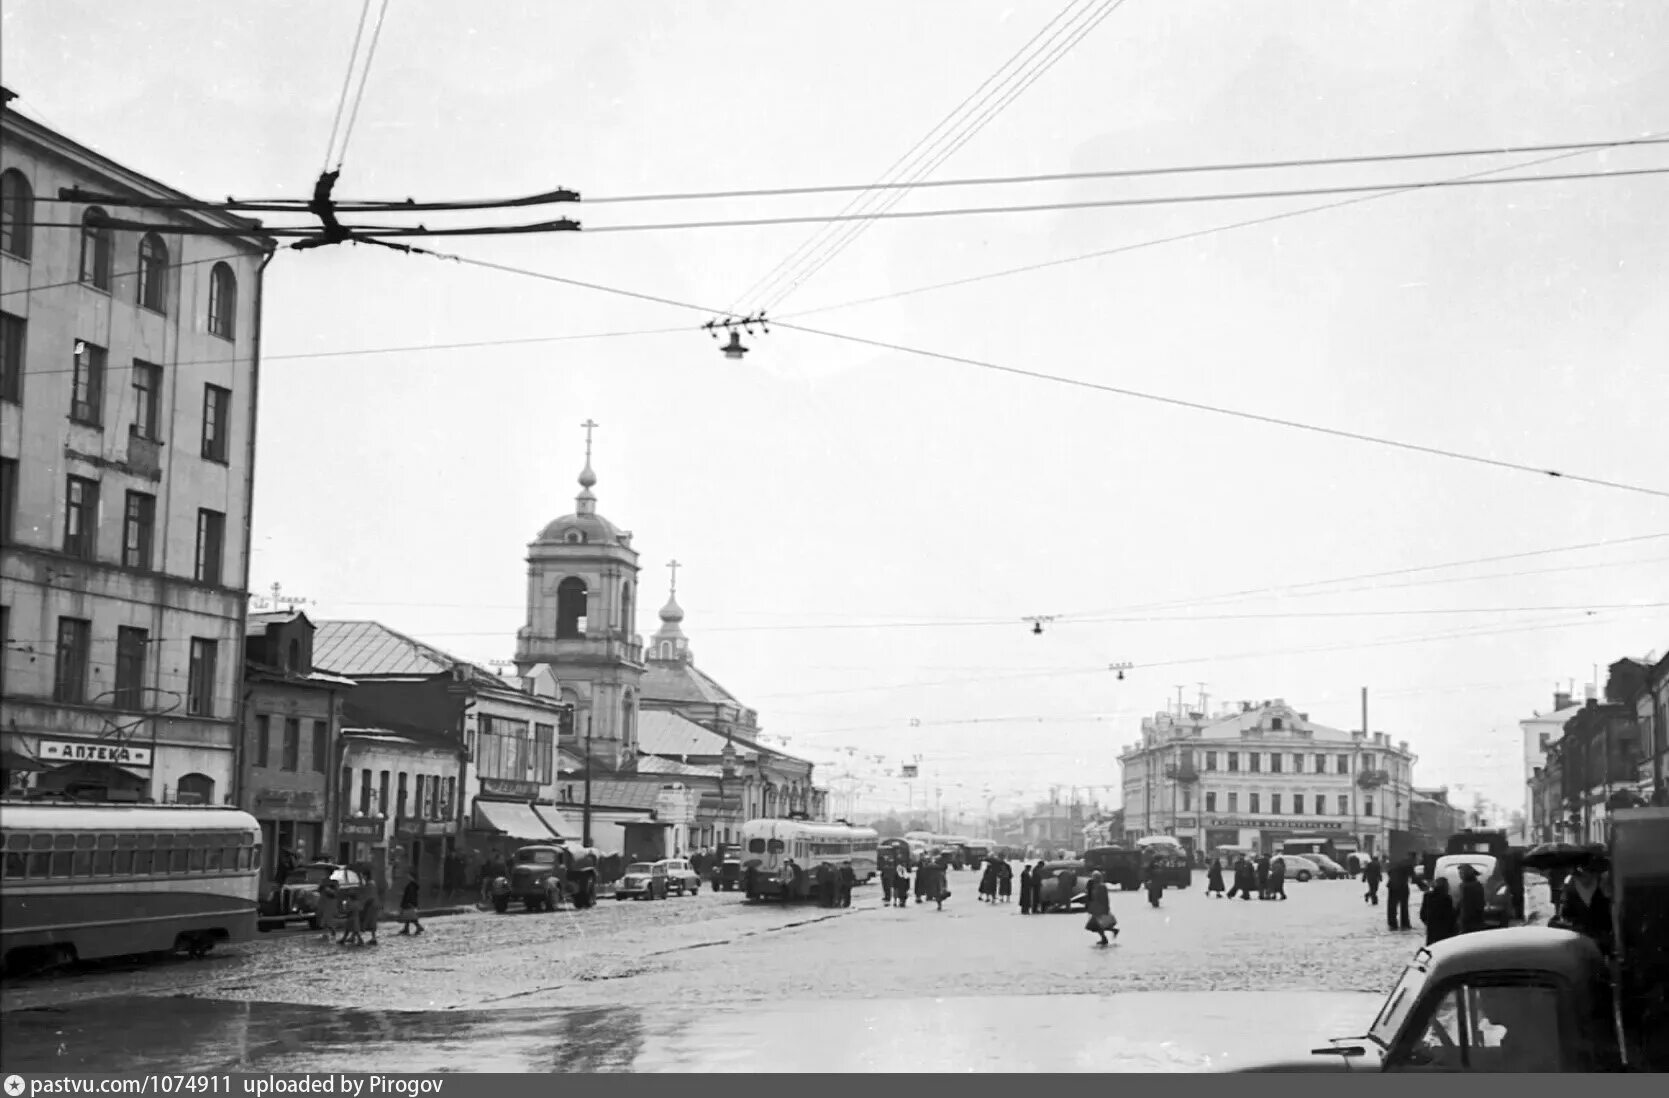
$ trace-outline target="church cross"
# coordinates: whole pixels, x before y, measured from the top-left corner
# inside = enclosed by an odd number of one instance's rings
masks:
[[[676,559],[669,562],[668,566],[671,573],[671,594],[676,595],[676,573],[678,568],[682,566]]]
[[[591,459],[592,447],[592,430],[600,425],[589,419],[580,425],[586,430],[586,463],[589,465]]]

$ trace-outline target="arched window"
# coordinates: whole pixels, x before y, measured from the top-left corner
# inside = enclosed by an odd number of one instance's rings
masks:
[[[630,581],[623,581],[621,591],[621,631],[629,643],[633,633],[633,589]]]
[[[215,264],[211,272],[208,323],[209,332],[229,341],[235,337],[235,316],[237,304],[237,287],[235,275],[228,264],[222,262]]]
[[[161,237],[154,233],[148,233],[141,239],[138,256],[139,260],[137,301],[141,306],[159,313],[167,312],[167,276],[169,264],[168,250]]]
[[[577,639],[585,637],[588,594],[587,586],[584,580],[577,577],[568,577],[559,583],[557,595],[557,639]]]
[[[179,780],[176,792],[177,803],[188,804],[214,804],[214,780],[200,773],[192,773],[182,776]]]
[[[30,259],[32,252],[33,196],[31,187],[23,174],[14,168],[0,175],[0,249],[22,259]]]
[[[107,223],[108,215],[100,207],[90,207],[84,212],[79,280],[101,289],[109,290],[112,276],[112,232]]]
[[[621,742],[624,749],[628,751],[635,751],[636,743],[636,703],[632,692],[628,690],[622,698]]]

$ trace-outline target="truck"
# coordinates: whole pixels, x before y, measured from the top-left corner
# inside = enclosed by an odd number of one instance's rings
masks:
[[[1669,983],[1669,807],[1615,810],[1609,822],[1614,951],[1609,958],[1592,937],[1572,930],[1545,926],[1519,926],[1460,935],[1418,950],[1362,1036],[1336,1039],[1312,1052],[1315,1060],[1259,1066],[1251,1071],[1306,1071],[1661,1072],[1669,1070],[1669,1008],[1659,990]]]

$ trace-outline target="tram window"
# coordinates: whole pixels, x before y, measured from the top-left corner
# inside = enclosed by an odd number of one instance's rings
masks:
[[[76,850],[74,856],[72,874],[77,877],[89,876],[92,871],[94,850]]]
[[[23,851],[29,849],[31,835],[14,832],[6,837],[5,845],[7,850]]]
[[[153,852],[149,850],[140,850],[133,852],[133,871],[135,875],[146,876],[150,875],[152,871],[152,862]]]
[[[249,857],[250,851],[248,847],[241,847],[236,852],[236,860],[231,864],[240,870],[246,870],[250,867]]]
[[[163,832],[156,834],[154,840],[156,850],[170,849],[174,844],[174,837],[172,833]]]
[[[50,834],[38,833],[31,836],[30,843],[30,848],[35,851],[50,851],[54,845],[54,836]]]
[[[116,836],[113,834],[101,834],[97,836],[96,850],[113,850],[116,846]]]
[[[193,848],[189,851],[188,872],[203,872],[205,865],[205,860],[207,852],[204,848],[198,846]]]
[[[131,850],[116,850],[114,854],[112,869],[113,875],[124,876],[130,875],[133,871],[133,867],[135,852]]]
[[[50,860],[52,856],[50,852],[32,851],[28,857],[27,876],[31,878],[45,878],[49,876],[50,868]]]
[[[185,874],[188,870],[189,850],[176,848],[169,851],[168,870],[169,874]]]
[[[210,872],[217,872],[222,868],[223,849],[219,847],[214,847],[207,850],[206,870]]]
[[[17,851],[7,851],[5,857],[4,877],[9,878],[19,878],[24,877],[27,866],[27,854]]]
[[[766,850],[766,844],[763,839],[755,838],[748,842],[748,852],[754,854],[763,854]]]
[[[96,847],[98,836],[94,834],[88,833],[86,834],[78,834],[75,838],[76,849],[81,850],[91,850]]]
[[[105,849],[93,851],[92,872],[94,876],[111,876],[114,851]]]
[[[75,848],[75,836],[72,834],[58,834],[53,837],[53,842],[52,849],[56,851],[73,851]]]
[[[785,848],[783,841],[776,839],[770,839],[766,845],[766,849],[771,853],[781,853]]]
[[[136,849],[139,844],[139,836],[131,833],[125,833],[116,837],[116,849],[130,851]]]
[[[54,878],[68,878],[72,873],[74,855],[73,851],[55,851],[52,855],[50,876]]]

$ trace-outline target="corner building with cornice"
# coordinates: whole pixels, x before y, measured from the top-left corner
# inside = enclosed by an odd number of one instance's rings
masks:
[[[515,662],[518,674],[526,677],[545,667],[558,684],[561,700],[574,705],[574,717],[563,721],[558,742],[565,753],[584,758],[588,750],[598,769],[617,771],[632,768],[637,755],[637,713],[644,666],[641,637],[635,633],[634,618],[639,564],[630,535],[599,514],[593,489],[598,480],[591,466],[589,441],[574,512],[551,521],[528,547],[527,623],[518,632]]]

